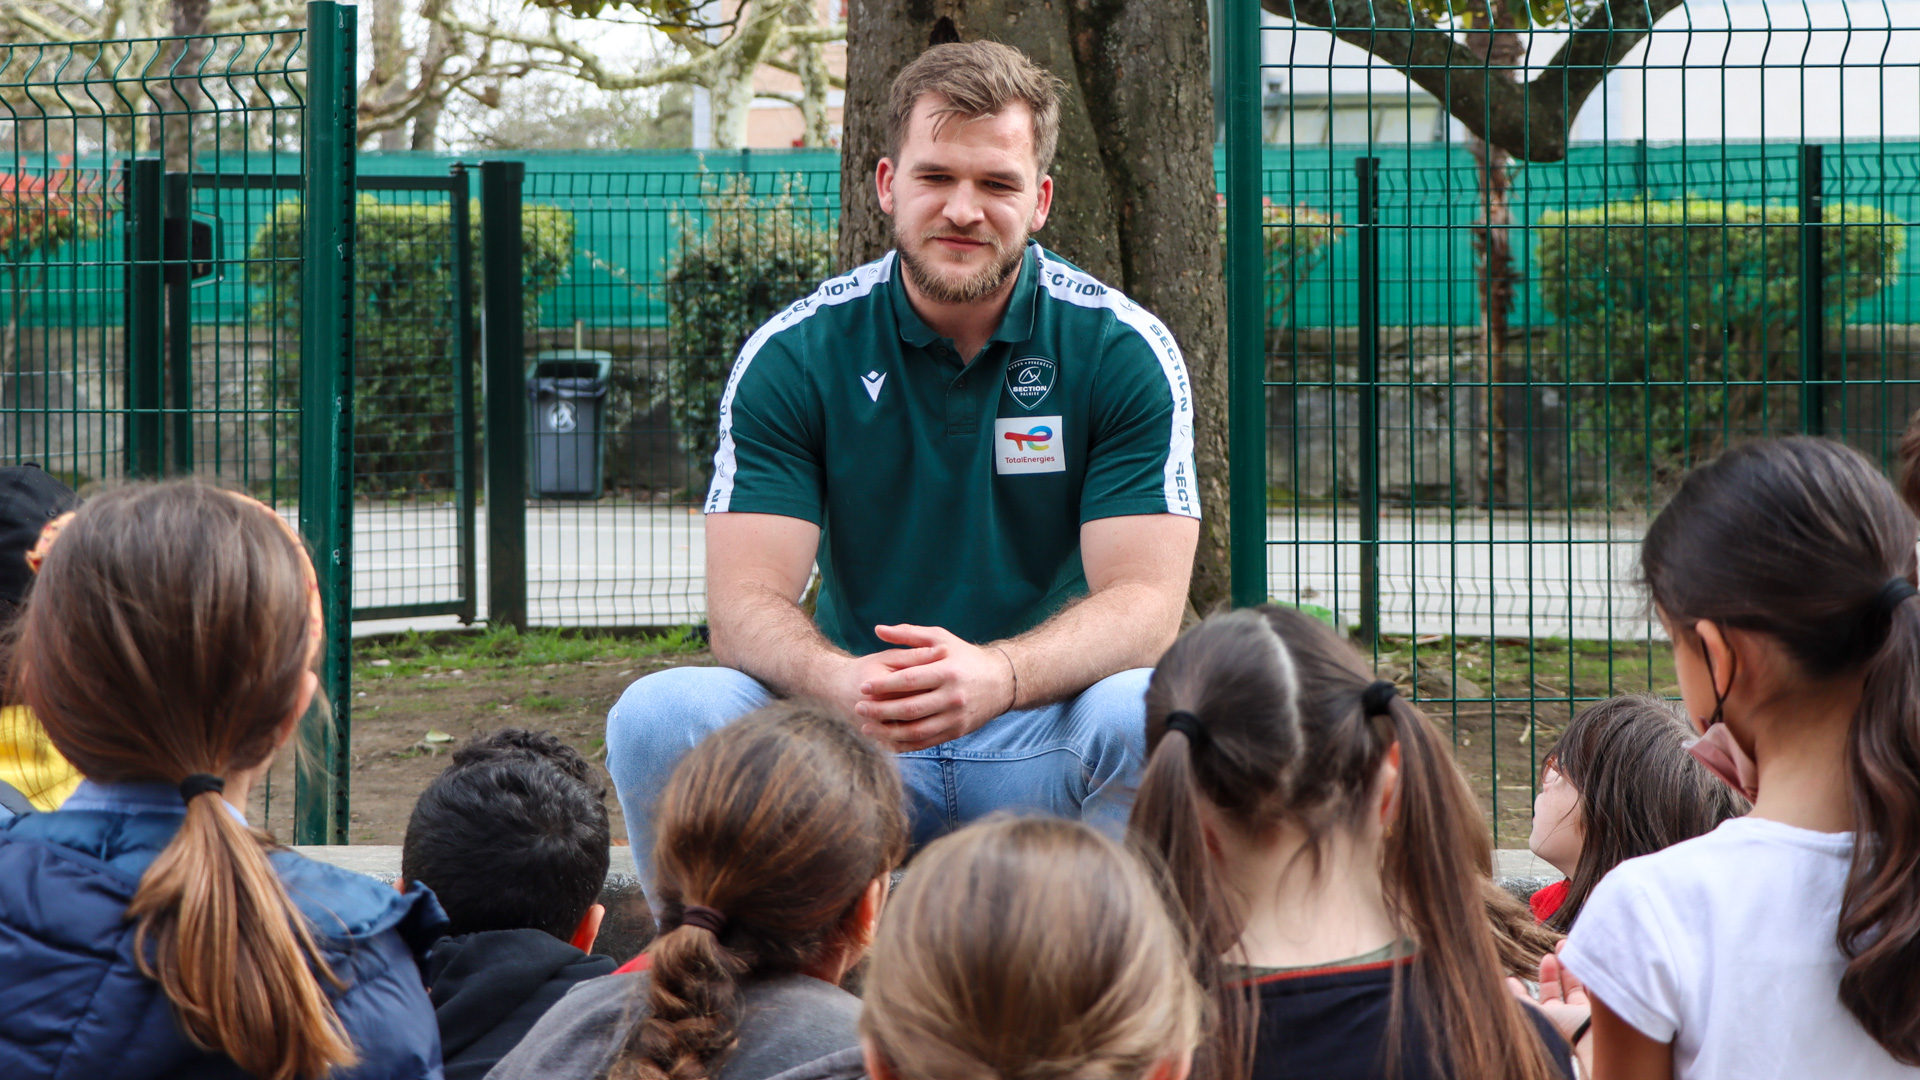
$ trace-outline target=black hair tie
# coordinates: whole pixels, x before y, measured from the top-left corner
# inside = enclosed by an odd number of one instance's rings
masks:
[[[1399,696],[1395,683],[1383,680],[1373,682],[1362,692],[1360,700],[1365,716],[1371,717],[1388,715],[1393,700]]]
[[[212,774],[194,773],[184,778],[177,787],[183,800],[189,803],[198,796],[208,792],[223,793],[225,784],[224,778]]]
[[[1186,736],[1192,749],[1199,751],[1211,743],[1211,735],[1194,713],[1184,710],[1176,710],[1169,713],[1164,722],[1166,730],[1179,732]]]
[[[684,906],[681,918],[681,925],[706,930],[717,938],[725,931],[728,921],[725,915],[713,908],[696,904]]]
[[[1904,577],[1897,575],[1888,579],[1875,596],[1874,607],[1877,612],[1890,616],[1906,601],[1920,594],[1920,589]]]

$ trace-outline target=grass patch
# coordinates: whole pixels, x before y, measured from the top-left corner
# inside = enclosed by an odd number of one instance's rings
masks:
[[[700,652],[706,647],[694,627],[680,627],[663,634],[647,637],[583,634],[552,628],[533,629],[523,633],[506,626],[489,628],[477,633],[408,633],[399,637],[354,644],[355,678],[374,679],[459,670],[469,672],[535,667],[553,664],[636,661]]]
[[[1494,638],[1382,635],[1374,660],[1377,668],[1417,668],[1423,698],[1511,702],[1560,701],[1578,705],[1619,694],[1643,692],[1677,697],[1678,690],[1670,646],[1664,641],[1630,641]],[[1428,672],[1473,683],[1483,692],[1450,694],[1432,692],[1445,684],[1427,678]]]
[[[567,711],[584,706],[585,702],[580,698],[556,695],[530,694],[521,699],[520,704],[523,708],[533,711],[558,712]]]

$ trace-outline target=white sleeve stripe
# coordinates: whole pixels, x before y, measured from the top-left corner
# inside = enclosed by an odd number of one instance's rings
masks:
[[[888,280],[895,255],[889,252],[882,258],[824,282],[812,293],[785,308],[758,329],[744,344],[729,375],[719,407],[719,439],[714,458],[714,474],[704,509],[705,514],[729,512],[737,471],[735,444],[732,435],[731,411],[737,388],[754,357],[771,337],[802,322],[824,307],[840,305],[870,294],[874,288]]]
[[[1168,451],[1163,470],[1163,491],[1168,513],[1197,518],[1201,517],[1193,459],[1193,424],[1192,397],[1188,376],[1176,341],[1161,321],[1127,297],[1086,274],[1049,258],[1043,248],[1039,253],[1040,283],[1050,298],[1081,307],[1113,311],[1118,321],[1139,333],[1158,360],[1168,383],[1173,404]]]

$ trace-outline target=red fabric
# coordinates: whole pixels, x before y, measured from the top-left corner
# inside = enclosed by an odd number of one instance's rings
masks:
[[[650,953],[643,952],[624,964],[615,969],[614,974],[638,972],[643,972],[650,969],[651,961]]]
[[[1570,890],[1570,880],[1564,879],[1559,882],[1542,888],[1531,895],[1529,902],[1529,906],[1537,921],[1544,923],[1556,913],[1566,900]]]

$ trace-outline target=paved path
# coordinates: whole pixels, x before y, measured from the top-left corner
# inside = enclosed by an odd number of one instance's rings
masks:
[[[1380,547],[1382,627],[1392,633],[1639,639],[1654,633],[1633,577],[1640,525],[1584,519],[1530,522],[1522,515],[1394,516],[1382,519]],[[704,620],[704,535],[697,511],[608,501],[594,504],[536,504],[528,507],[529,615],[534,625],[601,626],[673,625]],[[355,513],[356,606],[365,607],[458,597],[456,517],[451,507],[361,508]],[[1349,622],[1357,619],[1360,555],[1358,519],[1351,516],[1274,514],[1269,517],[1269,591],[1271,596],[1329,607]],[[453,616],[355,623],[355,634],[457,627]],[[482,618],[485,613],[485,512],[480,512],[477,537]]]

